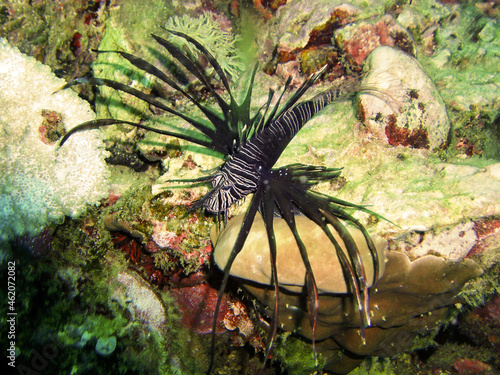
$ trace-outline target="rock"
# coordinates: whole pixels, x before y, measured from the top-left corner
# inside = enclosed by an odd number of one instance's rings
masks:
[[[187,287],[171,288],[170,291],[176,302],[176,306],[181,316],[180,321],[182,325],[199,334],[206,334],[211,333],[215,314],[215,307],[217,302],[218,290],[205,283],[199,284]],[[222,299],[220,308],[217,316],[216,333],[221,333],[226,331],[222,323],[225,317],[228,313],[228,309],[229,299],[225,294]]]
[[[365,124],[376,137],[394,146],[401,146],[416,148],[433,149],[446,146],[451,126],[448,117],[446,107],[435,86],[417,61],[401,51],[388,47],[379,47],[372,52],[368,58],[366,64],[368,73],[363,82],[365,86],[374,88],[381,91],[383,95],[371,94],[361,94],[357,105],[361,112],[361,116]]]
[[[497,353],[500,349],[500,294],[495,294],[493,298],[484,305],[466,313],[465,315],[461,317],[459,324],[459,329],[460,333],[476,344],[482,347],[488,348]]]
[[[120,288],[115,291],[114,298],[120,301],[127,302],[128,309],[134,319],[141,321],[152,330],[161,333],[165,331],[166,311],[160,299],[152,289],[150,285],[146,282],[135,272],[128,270],[121,270],[117,276],[117,281],[123,285],[123,289]]]
[[[453,364],[453,368],[457,371],[458,374],[463,375],[496,375],[499,373],[492,366],[482,362],[478,360],[467,358],[462,358],[464,359],[459,359]]]
[[[367,56],[376,48],[382,46],[396,46],[400,49],[413,56],[415,55],[415,47],[413,39],[407,30],[397,23],[395,19],[390,15],[385,15],[373,21],[363,21],[348,25],[336,31],[333,37],[336,43],[342,50],[348,61],[355,65],[361,66],[364,62]]]
[[[412,10],[412,20],[420,20],[418,27],[407,26],[411,31],[419,33],[438,24],[433,43],[433,48],[428,59],[424,54],[420,54],[419,59],[440,91],[441,95],[451,110],[458,115],[476,108],[488,111],[498,111],[498,88],[499,82],[498,67],[500,63],[500,39],[498,38],[500,27],[498,20],[498,11],[491,12],[489,5],[485,4],[470,6],[466,4],[449,5],[434,0],[431,7],[422,3],[407,8]],[[454,128],[460,127],[459,121],[453,119]]]
[[[292,2],[278,9],[276,16],[270,29],[270,36],[274,43],[281,47],[285,47],[291,49],[302,49],[307,45],[314,30],[320,30],[328,28],[329,24],[342,25],[347,23],[351,16],[359,12],[355,6],[339,2],[333,2],[329,0],[311,1],[302,0]]]
[[[436,235],[432,232],[424,233],[419,240],[419,243],[408,251],[408,255],[413,259],[419,258],[428,254],[432,254],[441,256],[446,259],[451,260],[458,261],[466,257],[477,242],[478,238],[477,234],[474,229],[474,222],[470,221],[456,226],[451,229],[446,230]]]
[[[102,356],[108,356],[112,354],[116,348],[117,342],[117,340],[115,336],[110,336],[112,337],[100,337],[97,341],[95,348],[96,353]]]

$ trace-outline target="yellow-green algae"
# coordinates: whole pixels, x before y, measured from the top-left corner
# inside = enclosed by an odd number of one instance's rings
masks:
[[[319,191],[353,203],[368,205],[372,210],[398,224],[400,228],[395,227],[387,222],[378,223],[375,232],[396,234],[418,226],[428,229],[438,225],[451,225],[464,219],[492,215],[500,212],[500,163],[496,160],[476,157],[467,159],[455,157],[443,162],[438,156],[426,150],[387,146],[373,139],[356,119],[351,103],[336,103],[327,108],[309,122],[294,139],[278,161],[280,166],[299,161],[306,164],[321,165],[329,167],[344,167],[342,176],[348,181],[340,191],[335,191],[327,183],[318,187]]]

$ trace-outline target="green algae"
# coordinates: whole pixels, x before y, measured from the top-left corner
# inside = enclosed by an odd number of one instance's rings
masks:
[[[500,107],[490,104],[479,107],[471,105],[469,110],[461,111],[450,111],[455,120],[452,148],[450,148],[450,154],[452,151],[455,155],[478,156],[483,160],[488,159],[493,159],[500,160]]]
[[[483,276],[470,282],[460,293],[460,298],[463,299],[465,305],[471,308],[475,308],[481,306],[493,296],[499,294],[500,294],[500,280],[498,277],[500,270],[500,255],[497,248],[496,250],[493,246],[493,249],[486,251],[479,255],[474,256],[473,259],[482,267],[485,272]]]
[[[447,154],[472,156],[477,155],[485,159],[500,159],[500,151],[498,146],[500,139],[499,127],[500,109],[498,98],[498,86],[499,82],[498,67],[500,63],[500,45],[499,41],[500,29],[499,23],[488,16],[480,7],[467,3],[454,10],[452,17],[456,17],[459,21],[446,20],[439,29],[436,35],[436,53],[431,56],[422,55],[421,61],[439,89],[449,108],[449,114],[454,126],[452,144]]]
[[[89,74],[91,70],[91,64],[95,57],[91,50],[98,47],[105,23],[109,16],[109,2],[78,1],[76,2],[67,0],[56,2],[48,0],[28,1],[17,1],[7,0],[0,10],[2,22],[0,24],[0,37],[5,37],[11,45],[17,47],[24,53],[49,66],[55,75],[68,81]],[[83,98],[93,100],[95,96],[93,91],[88,87],[81,86],[71,88]]]
[[[460,125],[461,113],[476,110],[488,112],[487,116],[491,118],[497,116],[499,108],[497,87],[499,82],[498,67],[500,60],[500,27],[498,22],[490,17],[479,7],[472,3],[464,3],[458,7],[450,8],[446,17],[441,17],[442,23],[436,34],[435,43],[435,53],[429,56],[421,50],[419,59],[440,90],[442,96],[451,110],[450,115],[453,123]],[[419,14],[419,4],[411,9]]]
[[[65,250],[68,254],[60,254],[67,258],[72,257],[74,266],[70,266],[52,254],[51,258],[45,257],[33,257],[25,248],[15,247],[16,270],[23,273],[17,280],[16,289],[23,292],[17,293],[16,306],[18,325],[18,334],[15,339],[21,353],[16,359],[18,369],[26,371],[32,370],[33,358],[39,358],[43,370],[55,374],[71,372],[75,374],[92,373],[99,374],[116,373],[125,368],[132,373],[155,373],[141,362],[140,351],[136,351],[139,357],[129,356],[130,347],[135,345],[149,348],[148,361],[154,366],[158,364],[151,353],[160,353],[161,346],[143,336],[143,340],[138,340],[139,327],[129,324],[124,310],[109,301],[110,290],[106,283],[108,272],[103,268],[96,268],[89,272],[79,270],[79,264],[86,259],[77,250],[69,248]],[[118,336],[116,350],[103,360],[94,350],[98,339],[106,336]],[[2,331],[7,327],[2,323]],[[139,371],[146,367],[146,372]]]
[[[145,243],[147,242],[147,238],[150,237],[153,232],[153,225],[142,217],[144,213],[142,208],[144,203],[151,195],[150,190],[150,186],[133,184],[114,204],[102,210],[101,222],[101,226],[110,230],[110,224],[107,223],[106,217],[111,217],[108,215],[112,215],[112,219],[111,227],[115,226],[117,231],[124,222],[126,227],[131,233],[131,234],[140,239]]]
[[[283,370],[295,375],[307,375],[314,373],[321,372],[325,362],[321,354],[315,355],[310,344],[306,343],[302,340],[288,333],[283,333],[278,336],[273,351],[280,363]]]
[[[43,370],[55,374],[71,372],[75,374],[91,373],[96,374],[122,373],[135,374],[202,374],[208,363],[208,339],[200,337],[179,324],[180,316],[175,307],[176,301],[166,292],[160,295],[167,310],[164,333],[148,328],[139,318],[132,319],[128,300],[117,297],[116,292],[122,285],[116,281],[116,274],[127,268],[127,262],[122,254],[114,250],[94,249],[100,246],[97,242],[84,241],[85,234],[80,234],[72,238],[65,238],[69,231],[78,231],[95,220],[90,216],[77,221],[73,220],[59,226],[49,255],[35,257],[23,246],[12,246],[7,260],[15,260],[18,274],[17,289],[16,306],[18,322],[18,332],[16,342],[19,354],[16,360],[19,369],[27,371],[32,369],[31,361],[39,355],[46,355]],[[99,343],[109,343],[112,349],[116,339],[114,350],[96,350]],[[1,324],[0,333],[6,337],[7,324]],[[6,262],[2,261],[0,272],[6,273]],[[0,308],[5,318],[7,304]],[[0,296],[7,298],[2,288]]]
[[[443,371],[453,371],[453,365],[457,360],[464,359],[477,360],[483,362],[488,362],[493,358],[494,354],[488,349],[480,347],[473,347],[467,344],[458,344],[448,343],[438,347],[436,351],[431,355],[425,365],[426,369],[430,370],[437,367]]]
[[[57,249],[61,250],[57,255],[62,261],[72,263],[72,252],[78,252],[85,257],[85,262],[79,266],[86,268],[91,268],[98,265],[101,260],[112,247],[109,232],[99,225],[101,208],[92,207],[88,209],[85,215],[79,219],[67,220],[57,227],[53,229],[55,236],[52,246]],[[90,232],[85,232],[86,228]],[[71,251],[61,251],[67,249]]]
[[[400,371],[396,371],[390,359],[386,358],[376,357],[366,359],[358,368],[357,368],[349,373],[351,375],[405,375],[405,373]]]
[[[137,122],[142,118],[148,109],[148,104],[128,94],[105,87],[100,87],[100,94],[96,102],[96,114],[98,118],[118,118],[127,121]],[[118,81],[126,84],[131,85],[140,90],[151,90],[152,82],[143,72],[124,59],[119,54],[111,53],[99,53],[93,67],[95,77]],[[99,50],[106,51],[124,51],[131,52],[131,45],[123,38],[124,32],[119,26],[112,25],[110,21],[99,46]],[[125,129],[122,124],[121,129]]]

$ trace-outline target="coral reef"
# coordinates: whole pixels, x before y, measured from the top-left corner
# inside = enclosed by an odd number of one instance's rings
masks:
[[[319,69],[326,64],[330,77],[337,78],[342,76],[349,72],[360,72],[363,62],[373,49],[380,46],[393,46],[410,54],[415,55],[415,46],[412,35],[390,14],[383,14],[383,7],[369,6],[366,2],[354,1],[347,3],[333,1],[296,1],[292,4],[288,4],[279,10],[269,26],[270,33],[266,37],[270,39],[275,46],[273,58],[266,66],[266,71],[271,74],[275,73],[279,75],[288,70],[284,66],[297,62],[304,74],[309,74]]]
[[[285,239],[291,235],[283,219],[275,219],[275,233],[277,241],[277,256],[278,278],[281,288],[279,298],[279,323],[283,330],[296,333],[310,340],[315,339],[317,348],[326,361],[324,370],[339,373],[347,373],[360,364],[366,356],[392,356],[415,347],[414,338],[435,335],[440,325],[444,324],[450,307],[462,300],[457,296],[466,282],[482,274],[481,268],[472,260],[449,261],[433,255],[427,255],[412,261],[403,252],[389,251],[384,255],[384,242],[379,242],[377,248],[380,254],[379,261],[386,264],[381,269],[381,278],[370,295],[370,309],[371,325],[365,329],[366,341],[360,335],[361,322],[355,310],[352,296],[347,291],[334,249],[324,244],[329,242],[316,233],[322,231],[310,220],[297,220],[298,231],[309,250],[309,257],[317,280],[319,295],[319,314],[314,337],[312,331],[307,306],[307,297],[303,292],[305,280],[302,261],[298,253]],[[239,254],[231,270],[232,275],[239,278],[239,282],[270,310],[266,313],[273,315],[275,294],[271,282],[269,261],[265,255],[269,252],[260,241],[263,236],[263,223],[256,220],[249,234],[249,240]],[[236,217],[220,235],[214,251],[214,258],[219,267],[223,269],[236,237],[231,228],[241,226],[242,217]],[[360,248],[361,257],[371,257],[366,246]],[[372,278],[374,273],[367,269],[367,277]],[[365,260],[363,264],[371,264]]]
[[[405,130],[405,120],[386,124],[394,142],[388,145],[375,137],[349,103],[335,103],[317,116],[294,139],[279,162],[281,166],[295,162],[343,168],[341,183],[321,183],[316,190],[364,205],[399,225],[358,216],[362,223],[389,243],[386,270],[371,303],[391,308],[385,311],[373,308],[376,327],[366,329],[367,346],[361,344],[355,320],[345,329],[338,318],[330,304],[352,309],[348,295],[323,293],[321,330],[324,346],[316,359],[309,340],[296,333],[284,332],[277,338],[269,373],[309,374],[320,371],[332,354],[342,356],[326,365],[347,371],[367,355],[391,356],[383,359],[369,356],[352,374],[499,373],[498,324],[500,217],[500,134],[498,124],[499,11],[497,2],[422,1],[342,1],[321,0],[269,1],[229,0],[149,1],[147,6],[134,0],[78,2],[8,1],[0,7],[0,34],[23,51],[50,65],[57,75],[72,78],[86,74],[95,55],[88,53],[106,33],[99,49],[129,51],[163,65],[169,57],[157,55],[148,43],[151,32],[165,36],[163,29],[170,17],[202,19],[206,12],[243,44],[256,41],[258,59],[265,72],[258,72],[254,85],[255,109],[266,102],[269,86],[278,92],[290,73],[295,86],[323,65],[329,65],[323,82],[311,89],[311,96],[331,87],[331,79],[359,73],[373,47],[389,45],[414,57],[440,93],[426,98],[411,89],[402,101],[427,116],[430,104],[446,104],[451,130],[447,138],[444,129],[436,139],[446,139],[446,150],[438,140],[424,142],[418,130]],[[186,214],[186,207],[205,190],[173,189],[170,179],[198,177],[221,162],[179,141],[119,126],[104,130],[105,139],[118,165],[104,166],[97,135],[81,133],[64,152],[55,157],[56,163],[40,150],[54,150],[58,137],[74,124],[93,118],[87,106],[75,114],[65,112],[78,102],[69,92],[51,94],[63,81],[47,89],[36,79],[20,90],[8,80],[3,58],[0,64],[1,128],[6,110],[16,110],[16,121],[37,108],[36,119],[30,125],[9,121],[2,136],[11,137],[0,146],[3,153],[22,145],[22,158],[16,161],[17,195],[2,185],[2,202],[8,201],[8,216],[2,216],[1,235],[16,240],[12,247],[2,241],[0,272],[6,274],[6,259],[18,262],[17,298],[19,330],[16,340],[19,370],[32,371],[32,361],[48,354],[42,373],[203,374],[208,365],[210,318],[216,299],[217,271],[210,267],[210,249],[207,232],[211,221],[198,214]],[[261,368],[264,337],[259,329],[259,311],[249,299],[236,297],[237,282],[230,295],[226,295],[217,323],[216,370],[223,374],[256,374]],[[92,72],[97,76],[118,79],[153,92],[163,88],[107,54],[100,54]],[[141,122],[154,111],[146,106],[140,107],[125,95],[110,96],[103,89],[100,93],[112,100],[95,103],[100,116],[115,116]],[[308,338],[307,300],[283,288],[281,320],[290,331],[300,327]],[[95,191],[89,185],[96,170],[106,176],[110,168],[112,195],[99,207],[85,211],[86,201],[66,201],[81,187],[92,204],[108,195],[104,183]],[[172,95],[168,105],[191,114],[186,101]],[[50,178],[25,184],[29,172],[36,170]],[[458,296],[459,284],[477,271],[473,260],[485,273],[465,284]],[[58,104],[39,106],[33,98],[40,92]],[[437,280],[432,270],[441,275],[449,267],[450,275],[463,269],[451,285],[451,276]],[[266,303],[274,298],[265,288],[253,291]],[[49,70],[30,59],[41,80]],[[197,99],[207,101],[196,82],[190,88]],[[1,41],[0,54],[20,55]],[[186,125],[165,115],[162,119],[182,129]],[[6,91],[16,94],[14,101],[3,106]],[[17,238],[19,233],[37,233],[49,223],[54,224],[37,235]],[[398,289],[398,277],[406,275],[410,281]],[[0,162],[2,168],[15,160],[5,156]],[[70,192],[40,189],[55,185]],[[97,157],[85,162],[78,158],[88,154]],[[0,325],[0,337],[6,337],[5,324]],[[402,309],[409,300],[418,307]],[[380,121],[376,112],[364,117]],[[94,97],[88,88],[84,96]]]
[[[196,213],[187,211],[188,206],[197,196],[191,196],[191,192],[176,191],[177,194],[185,194],[183,203],[179,196],[168,191],[153,198],[150,192],[144,190],[140,193],[136,190],[132,189],[120,197],[111,205],[104,210],[102,218],[104,227],[115,234],[115,246],[125,252],[132,262],[144,268],[148,279],[156,278],[161,287],[163,277],[159,277],[163,272],[167,275],[178,274],[184,277],[197,272],[209,263],[212,247],[207,237],[212,220]]]
[[[73,92],[54,92],[66,83],[53,75],[48,67],[10,47],[5,39],[0,39],[0,111],[1,143],[0,209],[1,215],[0,240],[5,240],[28,234],[33,236],[39,234],[48,224],[62,222],[65,216],[75,217],[84,212],[88,204],[97,204],[109,194],[107,180],[109,173],[103,158],[107,155],[102,149],[102,145],[95,132],[90,132],[80,139],[72,141],[71,146],[59,151],[54,143],[55,136],[85,120],[92,120],[94,116],[88,104],[80,99]],[[50,130],[50,124],[55,124],[57,131]]]
[[[59,77],[68,80],[87,74],[94,58],[90,50],[98,47],[104,27],[104,21],[107,17],[109,9],[115,7],[115,1],[98,0],[94,1],[82,1],[62,0],[56,3],[52,1],[41,0],[33,1],[16,1],[8,0],[2,3],[1,11],[3,16],[0,20],[0,37],[7,39],[11,45],[17,47],[23,53],[34,57],[39,61],[51,67],[52,71]],[[92,96],[91,91],[84,94]]]

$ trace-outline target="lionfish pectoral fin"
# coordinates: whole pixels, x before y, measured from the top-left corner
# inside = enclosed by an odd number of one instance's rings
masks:
[[[78,132],[86,130],[96,129],[101,127],[119,124],[124,124],[149,131],[159,134],[166,135],[186,140],[187,141],[198,145],[208,149],[212,149],[214,145],[210,141],[194,137],[190,135],[167,130],[154,128],[149,126],[124,120],[110,119],[96,119],[98,120],[93,120],[82,123],[70,129],[59,141],[58,148],[62,146],[69,138],[69,137]]]
[[[305,267],[305,283],[308,299],[308,307],[312,308],[309,310],[312,333],[312,339],[314,352],[316,356],[315,336],[316,337],[316,324],[318,315],[319,303],[317,285],[308,255],[307,250],[298,232],[295,220],[296,209],[292,202],[295,203],[286,193],[286,192],[278,188],[273,190],[276,198],[276,203],[280,210],[282,217],[286,222],[293,235]],[[313,302],[309,301],[313,298]]]
[[[72,86],[78,85],[80,84],[84,84],[89,82],[90,78],[86,77],[80,77],[82,78],[77,78],[69,82],[68,82],[53,92],[52,94],[56,94],[58,92],[66,89]]]
[[[224,275],[218,294],[214,315],[214,319],[212,323],[210,358],[210,363],[206,374],[210,374],[214,366],[215,352],[215,343],[217,323],[217,318],[219,313],[223,295],[228,283],[231,268],[237,256],[243,248],[253,223],[262,198],[262,190],[258,190],[254,195],[246,212],[239,231],[234,245],[223,271]]]
[[[307,293],[307,306],[309,314],[309,323],[311,327],[312,333],[312,342],[314,355],[316,356],[316,344],[315,340],[316,334],[317,323],[319,311],[319,299],[317,286],[314,277],[312,273],[306,272],[305,278],[305,282]]]
[[[355,305],[358,309],[360,314],[362,338],[364,341],[364,328],[370,326],[369,305],[369,299],[368,286],[365,269],[359,253],[359,249],[345,226],[339,219],[328,213],[325,216],[327,221],[337,232],[344,243],[347,254],[345,254],[343,249],[336,246],[338,256],[345,274],[346,283],[350,286],[349,288],[354,297]],[[330,238],[331,232],[328,227],[325,227],[325,231]],[[378,267],[378,263],[374,263],[374,267]],[[377,273],[376,268],[373,273]]]
[[[363,338],[364,340],[364,327],[370,326],[370,318],[368,312],[368,287],[365,269],[360,257],[359,250],[357,246],[349,232],[337,215],[331,213],[333,207],[321,196],[316,196],[308,191],[303,198],[292,192],[291,198],[299,202],[300,208],[307,216],[318,224],[334,246],[335,250],[343,271],[346,283],[354,298],[355,306],[359,309]],[[346,249],[346,253],[342,248],[333,235],[327,224],[331,225],[339,235],[343,242]],[[338,207],[335,211],[342,214],[344,220],[346,215],[348,221],[355,221],[360,225],[355,218],[348,215],[340,209]],[[378,258],[374,258],[373,262],[374,270],[374,274],[378,274]],[[367,243],[371,240],[367,232],[364,232]]]
[[[303,166],[295,166],[289,176],[288,185],[283,182],[279,183],[280,193],[283,197],[281,201],[294,202],[296,210],[304,214],[322,228],[324,232],[334,246],[343,271],[346,283],[354,298],[354,305],[359,309],[361,324],[361,333],[364,341],[364,328],[370,324],[370,318],[368,312],[368,286],[364,266],[359,255],[359,251],[349,232],[340,219],[350,222],[359,227],[363,225],[339,206],[333,205],[328,197],[308,190],[309,186],[302,183],[299,178],[304,172]],[[346,253],[333,235],[327,224],[331,225],[339,234],[346,247]],[[318,175],[321,171],[307,168],[314,180],[319,179]],[[363,227],[362,231],[367,241],[368,246],[373,245],[371,238]],[[307,270],[312,269],[308,265],[307,253],[304,248],[303,260]],[[378,259],[373,255],[375,276],[378,272]],[[310,293],[315,293],[311,285],[308,290],[309,299],[311,299]],[[309,282],[311,284],[313,278],[312,271]],[[374,247],[371,252],[376,254]]]
[[[261,205],[261,210],[266,230],[270,252],[272,283],[274,287],[275,296],[273,316],[271,320],[270,330],[267,338],[266,347],[265,360],[259,373],[259,374],[263,372],[271,355],[277,333],[279,322],[279,283],[277,265],[277,249],[273,226],[274,218],[274,196],[271,191],[264,187],[264,196]]]
[[[77,132],[87,130],[96,129],[100,127],[112,125],[117,124],[122,122],[117,120],[111,119],[99,119],[97,120],[93,120],[82,123],[72,128],[68,131],[66,133],[60,140],[56,148],[62,147],[64,143],[68,140],[70,136]]]
[[[64,139],[65,142],[69,136],[80,130],[85,130],[98,127],[121,123],[141,128],[150,131],[179,138],[219,152],[226,152],[225,138],[216,131],[198,119],[188,116],[169,107],[152,96],[122,83],[102,78],[82,78],[70,82],[65,85],[59,90],[68,88],[75,85],[85,83],[97,86],[106,86],[132,95],[144,101],[149,104],[178,117],[186,121],[200,132],[198,138],[192,135],[155,128],[138,123],[134,123],[122,120],[110,119],[102,119],[90,121],[79,125],[71,130]],[[211,121],[219,121],[214,118],[207,117]],[[205,116],[210,116],[206,112]]]

